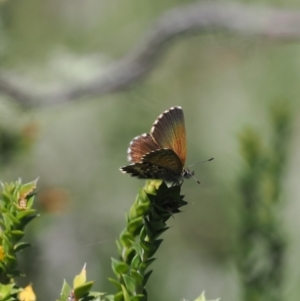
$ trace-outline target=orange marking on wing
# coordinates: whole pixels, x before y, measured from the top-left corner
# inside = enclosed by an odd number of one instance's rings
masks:
[[[151,130],[151,134],[153,138],[160,148],[168,148],[173,150],[177,154],[181,161],[183,166],[184,166],[186,158],[186,135],[184,117],[183,110],[179,107],[172,107],[171,109],[162,113],[154,123]]]
[[[135,137],[130,143],[128,150],[128,160],[131,162],[136,163],[140,162],[142,157],[146,154],[159,148],[158,146],[153,139],[149,134],[143,134],[143,135]]]

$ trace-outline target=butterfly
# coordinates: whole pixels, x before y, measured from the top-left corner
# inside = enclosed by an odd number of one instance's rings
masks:
[[[163,112],[154,122],[149,134],[143,134],[134,138],[130,143],[127,153],[128,160],[131,164],[120,168],[121,172],[130,174],[131,176],[143,179],[160,179],[168,182],[179,183],[179,181],[193,177],[200,185],[200,183],[194,176],[194,172],[185,167],[186,153],[186,133],[183,109],[179,106],[175,106]],[[206,161],[214,160],[212,158]]]

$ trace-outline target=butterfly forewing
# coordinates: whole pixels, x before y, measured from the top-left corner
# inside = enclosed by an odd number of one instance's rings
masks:
[[[185,128],[184,115],[181,107],[173,107],[161,114],[154,123],[150,133],[154,140],[160,148],[165,148],[173,150],[179,158],[181,162],[182,167],[184,166],[186,157],[186,135]]]
[[[130,143],[127,154],[128,154],[128,160],[131,162],[136,163],[141,162],[142,157],[146,154],[158,149],[159,148],[158,146],[150,135],[151,134],[144,134],[134,138]]]

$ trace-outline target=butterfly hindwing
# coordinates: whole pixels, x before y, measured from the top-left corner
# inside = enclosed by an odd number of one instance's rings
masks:
[[[142,158],[142,162],[145,163],[150,163],[156,166],[163,167],[170,170],[173,173],[179,176],[180,176],[183,168],[183,166],[180,159],[174,151],[170,149],[159,149],[146,154]]]
[[[134,163],[127,166],[122,167],[121,170],[124,173],[128,173],[135,177],[143,179],[160,179],[172,181],[177,181],[181,176],[182,168],[182,164],[180,160],[176,154],[172,150],[168,149],[159,149],[146,154],[142,157],[142,161],[138,163]]]
[[[134,163],[127,166],[125,166],[120,169],[123,173],[127,173],[134,177],[136,177],[142,179],[158,179],[163,177],[163,175],[167,173],[165,168],[159,167],[156,166],[150,163]]]
[[[177,155],[181,161],[183,167],[186,159],[186,133],[185,128],[184,115],[181,107],[173,107],[161,114],[154,123],[151,130],[150,134],[159,147],[160,148],[165,148],[173,150]]]

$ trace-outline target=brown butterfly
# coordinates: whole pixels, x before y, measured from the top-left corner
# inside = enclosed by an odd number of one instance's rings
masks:
[[[181,107],[177,106],[165,111],[156,119],[149,134],[143,134],[134,138],[130,143],[127,153],[128,155],[128,159],[132,164],[119,168],[124,173],[128,173],[132,176],[142,179],[161,179],[170,182],[177,183],[181,180],[193,177],[200,185],[200,183],[194,176],[194,172],[184,167],[186,158],[186,133],[185,128],[184,115]],[[214,160],[212,158],[206,161]]]

